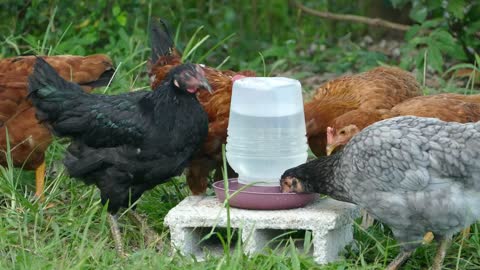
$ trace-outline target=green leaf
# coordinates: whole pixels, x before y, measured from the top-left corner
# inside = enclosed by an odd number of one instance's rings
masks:
[[[433,31],[430,35],[430,38],[434,39],[448,45],[453,45],[455,44],[455,40],[451,34],[446,31],[442,29],[441,29]]]
[[[235,21],[236,13],[233,8],[227,8],[224,13],[224,20],[229,23],[233,23]]]
[[[112,11],[114,16],[117,16],[121,11],[119,6],[117,5],[114,6]]]
[[[403,69],[410,69],[415,60],[415,58],[413,57],[402,57],[400,60],[399,67]]]
[[[457,46],[456,47],[455,39],[451,36],[452,35],[444,30],[435,30],[430,34],[429,38],[429,42],[433,47],[433,45],[437,47],[441,50],[446,52],[450,54],[453,54]]]
[[[443,58],[441,52],[437,47],[429,46],[428,50],[427,59],[428,62],[426,63],[428,64],[437,71],[440,72],[442,71],[443,63]]]
[[[415,21],[420,23],[425,21],[427,14],[428,11],[426,6],[424,6],[417,2],[416,1],[412,8],[409,15],[410,15],[410,19],[411,18]]]
[[[422,28],[433,28],[437,27],[441,24],[445,22],[445,21],[441,16],[440,18],[432,19],[430,19],[422,23]]]
[[[438,9],[442,8],[442,1],[436,0],[427,0],[426,3],[426,5],[430,11],[435,10],[433,9]]]
[[[405,40],[410,40],[415,37],[421,28],[419,25],[414,25],[413,27],[412,25],[406,33],[405,36]]]
[[[455,39],[451,34],[444,30],[440,29],[433,31],[430,35],[430,43],[433,47],[433,45],[443,52],[444,52],[453,57],[459,60],[465,60],[466,56],[461,46]]]
[[[453,16],[459,19],[463,19],[465,14],[464,13],[465,1],[463,0],[451,0],[449,1],[448,2],[447,11],[453,14]]]
[[[390,2],[394,8],[400,8],[402,7],[409,2],[411,1],[407,0],[390,0]]]
[[[413,39],[409,40],[409,44],[415,45],[414,46],[414,47],[418,45],[425,44],[426,44],[431,40],[427,37],[414,37]]]
[[[127,18],[123,12],[122,14],[121,14],[118,16],[116,16],[116,19],[118,23],[122,26],[125,26],[127,21]]]

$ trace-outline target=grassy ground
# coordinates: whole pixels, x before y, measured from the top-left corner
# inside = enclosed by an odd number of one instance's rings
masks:
[[[33,173],[9,167],[0,169],[0,269],[194,269],[382,269],[397,254],[398,250],[389,230],[378,223],[366,232],[355,226],[354,243],[345,250],[342,261],[321,267],[316,265],[310,256],[295,249],[287,238],[284,243],[285,249],[267,250],[265,254],[247,258],[241,252],[241,246],[234,247],[232,255],[216,258],[210,257],[204,262],[198,262],[190,257],[183,257],[169,249],[168,229],[163,227],[163,219],[169,210],[189,194],[183,176],[146,193],[138,203],[139,211],[146,214],[150,223],[164,238],[166,248],[159,255],[152,247],[146,246],[141,233],[127,217],[121,217],[122,230],[129,257],[123,260],[116,256],[106,217],[106,210],[100,205],[98,190],[68,177],[60,163],[66,143],[57,141],[51,145],[47,154],[48,170],[45,202],[39,202],[34,199]],[[144,25],[131,21],[130,31],[120,30],[98,46],[89,46],[89,40],[97,42],[94,22],[87,22],[81,28],[74,25],[53,31],[55,17],[44,22],[46,31],[29,35],[6,34],[1,37],[2,48],[1,55],[5,57],[26,53],[48,54],[69,53],[76,54],[107,53],[114,59],[118,71],[112,85],[96,91],[111,93],[137,90],[147,88],[148,83],[145,73],[145,64],[149,53]],[[263,65],[260,57],[254,54],[229,60],[232,67],[248,67],[267,74],[286,71],[296,67],[295,76],[304,78],[319,71],[307,63],[309,58],[313,63],[323,62],[328,69],[340,72],[351,70],[355,71],[391,61],[383,55],[363,50],[352,42],[341,41],[341,47],[328,48],[312,60],[309,55],[297,58],[290,40],[275,40],[270,47],[261,50],[268,63]],[[445,269],[480,269],[480,236],[479,225],[474,225],[469,240],[457,236],[447,255]],[[202,60],[213,67],[222,64],[225,59],[220,53],[208,51],[218,42],[229,35],[225,34],[190,56],[191,61]],[[427,245],[418,249],[404,269],[426,269],[431,263],[436,245]],[[209,32],[202,29],[192,43],[197,43]],[[198,25],[187,33],[189,37],[193,37]],[[122,11],[118,11],[115,19],[120,22]],[[243,42],[231,43],[227,40],[221,47]],[[218,57],[205,57],[210,53]],[[450,91],[467,91],[455,88]],[[307,48],[308,41],[300,47]],[[51,9],[49,14],[54,15],[55,11]],[[431,93],[438,90],[426,89]],[[188,39],[181,44],[188,45]]]
[[[106,212],[100,203],[98,191],[66,176],[62,167],[56,165],[56,157],[61,157],[64,147],[56,142],[49,150],[49,167],[59,169],[55,171],[50,171],[46,193],[46,202],[40,203],[33,198],[33,174],[12,168],[2,168],[0,179],[0,269],[186,269],[382,269],[397,254],[398,250],[389,230],[378,223],[366,232],[355,224],[354,243],[347,247],[339,262],[320,267],[314,263],[309,255],[295,249],[288,237],[284,237],[283,241],[278,250],[266,250],[265,254],[247,258],[241,252],[241,246],[232,247],[233,255],[219,258],[210,257],[204,262],[198,262],[191,258],[172,252],[168,246],[168,230],[162,226],[164,215],[188,194],[183,176],[178,178],[151,191],[146,193],[138,203],[139,211],[147,215],[150,224],[162,235],[166,248],[159,254],[151,247],[145,245],[141,231],[125,216],[120,219],[125,243],[130,256],[125,260],[117,257],[106,219]],[[469,239],[457,236],[447,255],[445,269],[480,269],[480,227],[476,224]],[[434,255],[435,244],[420,247],[404,269],[427,269]],[[238,237],[233,235],[232,242]]]

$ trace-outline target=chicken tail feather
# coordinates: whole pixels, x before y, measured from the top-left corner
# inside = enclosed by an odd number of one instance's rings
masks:
[[[116,71],[112,68],[105,71],[101,74],[99,78],[93,81],[85,83],[82,83],[81,86],[86,86],[94,88],[105,86],[107,86],[110,82],[115,72]]]
[[[37,57],[33,72],[28,79],[28,96],[36,108],[37,118],[41,121],[54,121],[64,111],[71,107],[78,97],[84,93],[81,87],[77,84],[69,82],[60,77],[53,67],[47,63],[44,59]]]
[[[153,19],[151,23],[151,31],[150,35],[152,52],[151,55],[151,62],[156,63],[158,59],[162,56],[168,56],[173,54],[175,49],[174,46],[174,42],[171,35],[167,22],[161,19]]]

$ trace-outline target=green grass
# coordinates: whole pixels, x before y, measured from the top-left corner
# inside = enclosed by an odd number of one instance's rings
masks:
[[[157,254],[153,248],[146,246],[139,230],[125,217],[120,218],[122,232],[129,256],[126,260],[117,257],[106,219],[106,209],[100,204],[98,191],[93,187],[88,187],[75,180],[68,178],[62,170],[47,179],[46,202],[41,204],[33,199],[34,188],[27,174],[17,169],[7,168],[0,177],[1,196],[0,217],[0,269],[143,269],[148,268],[161,269],[382,269],[397,254],[398,250],[389,230],[377,224],[366,232],[355,226],[355,245],[347,247],[341,261],[321,267],[316,265],[310,256],[294,249],[287,238],[277,251],[267,249],[265,254],[247,258],[240,251],[240,247],[236,246],[232,255],[219,258],[210,257],[204,262],[197,262],[192,258],[176,254],[170,255],[171,250],[167,247],[161,254]],[[139,202],[139,211],[147,214],[150,224],[162,235],[168,247],[168,229],[162,226],[163,219],[167,212],[188,193],[184,183],[184,178],[180,177],[145,194]],[[479,226],[475,225],[470,239],[466,240],[458,236],[447,254],[446,269],[480,269],[480,239]],[[420,247],[405,269],[417,269],[426,268],[433,258],[435,245]],[[234,232],[231,240],[235,242],[237,236]],[[50,203],[56,204],[52,207],[46,208]],[[25,179],[18,184],[18,179]],[[56,155],[50,151],[49,156]],[[227,239],[224,232],[222,238]]]
[[[129,258],[123,259],[117,258],[106,218],[106,209],[100,204],[98,190],[68,177],[61,164],[66,142],[55,141],[49,148],[47,155],[48,172],[45,203],[34,200],[34,173],[6,166],[0,170],[0,269],[232,269],[382,269],[399,252],[389,230],[378,223],[366,232],[355,226],[354,244],[348,247],[339,262],[320,267],[314,263],[311,256],[295,249],[289,235],[282,238],[280,248],[249,258],[243,256],[240,246],[234,246],[232,255],[217,258],[210,257],[202,263],[174,252],[168,248],[169,239],[168,228],[163,227],[163,220],[168,211],[189,194],[183,175],[146,193],[138,203],[138,209],[147,215],[149,222],[164,238],[166,248],[160,255],[151,247],[145,245],[141,232],[125,217],[119,218]],[[112,57],[117,67],[117,72],[111,86],[95,91],[111,93],[148,89],[145,64],[149,54],[146,30],[146,14],[158,13],[155,5],[148,1],[140,1],[143,5],[129,14],[124,6],[118,8],[111,17],[88,6],[81,6],[56,8],[41,1],[33,1],[39,15],[37,20],[31,8],[24,15],[24,20],[9,17],[7,25],[0,25],[0,56],[5,57],[27,53],[58,54],[79,54],[106,53]],[[306,26],[299,30],[276,36],[269,36],[251,43],[245,38],[253,35],[246,32],[256,26],[249,21],[241,32],[230,38],[235,31],[229,24],[236,20],[234,11],[249,12],[231,5],[220,10],[211,9],[203,21],[198,19],[186,20],[196,12],[186,7],[183,13],[165,12],[167,16],[184,22],[176,30],[180,46],[192,61],[205,61],[207,65],[241,68],[253,68],[261,73],[270,74],[297,66],[303,66],[299,73],[313,74],[324,70],[342,72],[349,70],[357,71],[389,61],[383,55],[362,50],[347,36],[336,46],[310,56],[298,57],[298,52],[306,49],[315,37],[325,42],[324,34],[308,36],[318,28],[325,29],[325,25],[312,18],[296,17],[281,17],[278,25],[261,25],[260,33],[274,32],[295,22],[301,22]],[[480,226],[475,225],[469,240],[457,237],[447,255],[445,269],[480,269]],[[404,269],[425,269],[431,263],[436,245],[420,247]],[[284,7],[276,6],[271,10],[256,14],[257,20],[263,20],[272,14],[286,14]],[[234,242],[237,234],[220,230],[215,237]],[[75,7],[79,13],[92,12],[91,16],[77,17],[77,21],[60,24],[75,14]],[[470,87],[459,89],[445,81],[443,91],[472,91]],[[222,13],[221,24],[216,25],[212,18]],[[177,8],[187,6],[186,1],[178,1]],[[438,92],[438,89],[426,89],[427,92]],[[211,5],[214,1],[204,1],[204,4]],[[200,25],[207,25],[208,29],[200,29]],[[143,14],[136,18],[130,14]],[[216,27],[223,27],[221,31],[215,31]],[[20,10],[12,9],[12,15]],[[7,27],[9,22],[15,28]],[[247,47],[245,55],[240,54]],[[291,237],[299,237],[294,232]],[[201,46],[195,47],[203,40]]]

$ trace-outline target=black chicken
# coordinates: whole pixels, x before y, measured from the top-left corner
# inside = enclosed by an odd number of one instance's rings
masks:
[[[284,173],[280,182],[283,192],[316,192],[328,195],[335,199],[357,204],[366,209],[377,219],[389,225],[395,237],[402,245],[402,252],[389,264],[388,269],[396,269],[402,265],[422,242],[424,234],[429,231],[433,232],[440,242],[432,269],[441,269],[447,248],[453,234],[470,225],[480,218],[480,122],[464,124],[442,121],[437,119],[406,116],[388,119],[369,126],[352,138],[342,151],[332,156],[319,157],[318,159],[288,170]]]
[[[70,175],[83,180],[87,184],[94,184],[100,189],[102,204],[108,203],[109,219],[117,250],[123,256],[124,252],[117,221],[116,212],[123,207],[127,207],[140,198],[144,192],[182,173],[193,153],[200,147],[207,135],[208,129],[208,116],[197,100],[195,93],[200,89],[211,90],[200,66],[192,64],[183,64],[172,69],[161,84],[153,91],[140,91],[115,95],[97,95],[85,93],[77,84],[68,82],[61,78],[49,64],[38,57],[32,74],[29,78],[29,96],[37,110],[37,118],[48,126],[59,137],[71,137],[73,141],[67,150],[64,163]],[[133,211],[129,211],[139,224],[145,224],[142,218]],[[154,233],[150,228],[148,233]]]

